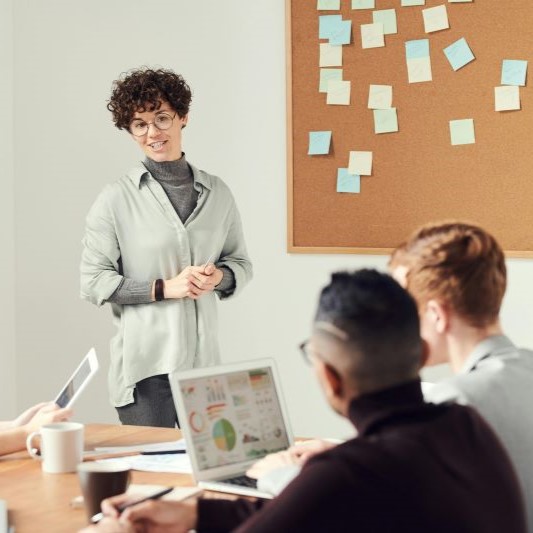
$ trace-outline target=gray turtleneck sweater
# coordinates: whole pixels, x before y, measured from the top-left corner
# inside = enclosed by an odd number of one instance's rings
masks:
[[[192,213],[197,203],[199,192],[195,187],[192,171],[187,162],[184,153],[178,161],[157,162],[147,158],[143,163],[152,176],[163,188],[181,221],[185,223]],[[152,289],[153,281],[141,281],[124,278],[113,294],[109,297],[108,301],[117,304],[143,304],[152,302]],[[233,272],[228,267],[222,266],[223,278],[216,290],[222,292],[227,292],[235,289],[235,278]]]

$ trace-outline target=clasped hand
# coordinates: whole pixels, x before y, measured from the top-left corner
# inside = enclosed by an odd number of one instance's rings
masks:
[[[186,267],[182,272],[173,278],[165,281],[165,298],[190,298],[195,300],[207,293],[213,291],[216,286],[221,282],[223,275],[222,270],[216,268],[213,263],[206,265]]]

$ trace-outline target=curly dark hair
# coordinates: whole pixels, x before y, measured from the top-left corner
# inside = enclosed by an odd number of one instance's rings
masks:
[[[192,95],[190,88],[182,76],[168,69],[152,69],[145,66],[122,74],[119,79],[114,81],[111,97],[107,105],[107,109],[112,112],[114,124],[119,129],[128,129],[135,112],[153,111],[159,109],[162,100],[166,100],[182,119],[188,114]]]

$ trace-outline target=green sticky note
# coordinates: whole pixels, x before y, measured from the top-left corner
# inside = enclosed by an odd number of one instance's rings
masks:
[[[449,123],[451,139],[451,144],[454,145],[475,144],[474,119],[463,119],[461,120],[451,120]]]
[[[342,81],[342,74],[343,70],[339,69],[321,68],[320,73],[319,92],[323,93],[327,93],[328,87],[328,83],[330,80],[335,81]]]
[[[397,34],[397,24],[396,9],[387,9],[385,10],[379,10],[373,11],[373,23],[382,23],[384,30],[384,34]]]
[[[394,132],[398,132],[398,126],[397,113],[396,108],[392,108],[388,109],[376,109],[373,111],[374,117],[374,121],[375,133],[377,134]]]
[[[308,155],[325,155],[329,153],[332,133],[331,131],[314,131],[309,133],[309,144]]]
[[[346,168],[339,168],[337,175],[337,192],[342,193],[360,193],[360,176],[358,175],[350,174]]]
[[[425,0],[401,0],[401,6],[405,6],[403,7],[410,6],[416,6],[425,5]]]
[[[340,10],[340,0],[318,0],[317,3],[317,10]]]
[[[526,81],[528,61],[524,60],[503,60],[502,66],[501,85],[507,85],[526,86]]]
[[[352,9],[356,10],[365,9],[374,9],[375,7],[375,0],[352,0]]]

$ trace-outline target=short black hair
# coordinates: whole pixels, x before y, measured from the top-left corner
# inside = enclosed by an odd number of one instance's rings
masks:
[[[332,324],[346,333],[350,351],[351,362],[348,366],[352,378],[359,384],[366,384],[373,389],[407,381],[416,377],[421,363],[422,349],[419,318],[416,304],[412,297],[390,276],[371,269],[362,269],[352,273],[346,272],[333,273],[329,284],[322,290],[315,319],[316,322],[326,322]]]

